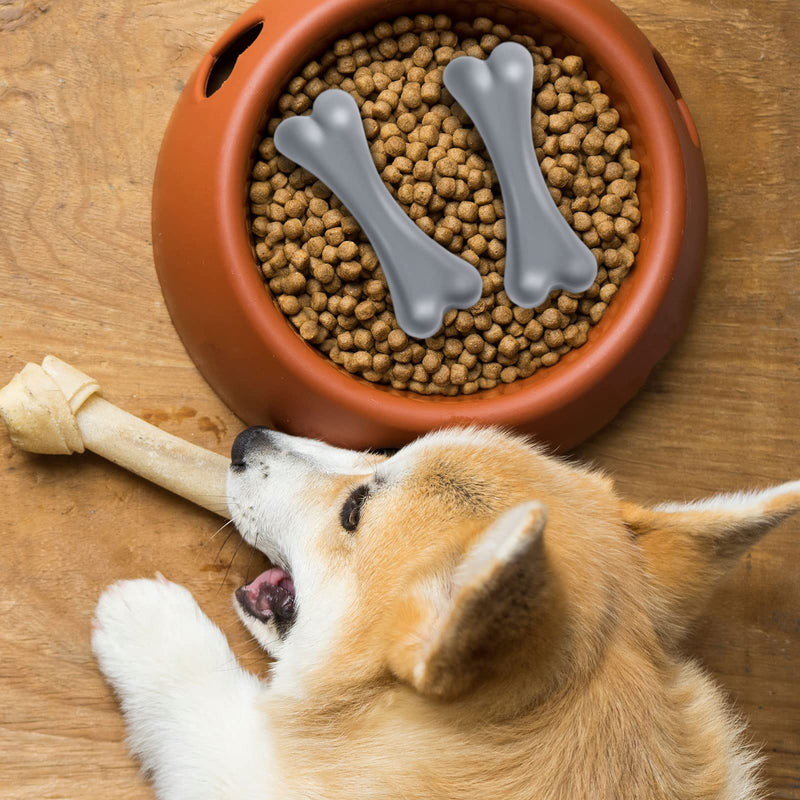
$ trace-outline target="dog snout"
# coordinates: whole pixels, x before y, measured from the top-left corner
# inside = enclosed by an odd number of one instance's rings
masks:
[[[241,432],[234,441],[231,451],[231,467],[243,468],[247,466],[247,455],[257,449],[267,449],[273,446],[272,433],[268,428],[262,427],[250,427]]]

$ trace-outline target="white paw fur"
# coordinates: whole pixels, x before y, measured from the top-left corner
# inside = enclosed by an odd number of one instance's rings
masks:
[[[143,579],[117,582],[103,591],[97,606],[91,645],[105,677],[118,695],[128,727],[128,745],[152,777],[158,798],[197,800],[208,798],[239,798],[249,793],[262,793],[268,789],[269,738],[263,719],[256,711],[261,682],[240,668],[221,631],[205,616],[187,589],[159,577],[155,580]]]

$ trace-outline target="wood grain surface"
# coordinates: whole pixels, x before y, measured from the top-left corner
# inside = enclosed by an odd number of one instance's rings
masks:
[[[0,0],[0,385],[25,363],[53,352],[97,378],[110,401],[202,446],[226,452],[241,425],[198,375],[171,325],[152,266],[149,219],[151,184],[158,148],[171,109],[191,69],[226,27],[248,6],[246,0]],[[613,423],[578,452],[613,474],[623,495],[642,502],[700,497],[713,491],[765,486],[800,476],[800,225],[796,194],[800,176],[800,17],[796,0],[619,0],[672,66],[703,138],[709,176],[711,225],[706,267],[690,331]],[[267,662],[253,648],[231,610],[230,592],[261,565],[242,550],[227,573],[237,537],[225,544],[218,519],[92,456],[40,457],[17,452],[0,430],[0,798],[147,798],[153,796],[125,751],[119,712],[89,653],[90,618],[100,589],[114,579],[163,573],[190,588],[248,666],[261,671]],[[800,798],[800,520],[792,520],[765,539],[721,586],[689,645],[749,721],[752,739],[764,747],[766,780],[774,798]]]

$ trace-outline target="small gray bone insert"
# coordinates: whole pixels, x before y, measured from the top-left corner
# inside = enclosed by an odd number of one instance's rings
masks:
[[[585,291],[592,285],[598,271],[594,255],[580,240],[560,213],[549,193],[536,158],[531,135],[531,115],[533,84],[533,59],[526,48],[514,41],[498,45],[486,61],[464,55],[454,60],[445,68],[443,79],[446,87],[471,118],[482,137],[492,159],[504,199],[507,233],[504,281],[506,294],[513,303],[526,308],[536,307],[546,301],[551,290],[559,288],[576,293]]]
[[[358,106],[348,92],[332,89],[321,93],[314,103],[312,115],[287,118],[277,127],[274,139],[276,147],[283,155],[315,174],[338,196],[358,221],[376,252],[388,284],[398,325],[409,335],[418,338],[433,336],[441,326],[444,313],[453,308],[467,308],[477,303],[482,293],[482,278],[476,269],[429,238],[403,211],[383,184],[374,166],[367,142]]]

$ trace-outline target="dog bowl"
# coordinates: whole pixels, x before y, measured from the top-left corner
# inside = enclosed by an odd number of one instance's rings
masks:
[[[607,423],[641,386],[652,368],[684,330],[703,257],[707,215],[705,174],[697,132],[669,67],[636,26],[608,0],[504,0],[500,2],[387,0],[262,0],[241,16],[207,54],[182,93],[165,134],[155,177],[153,208],[154,259],[169,312],[187,350],[210,385],[242,420],[354,448],[397,446],[429,430],[453,424],[471,423],[504,425],[529,433],[561,450],[573,447]],[[254,153],[274,102],[295,71],[341,36],[397,15],[444,12],[456,20],[487,16],[560,52],[578,54],[612,100],[632,138],[634,156],[641,164],[638,188],[642,213],[641,244],[635,266],[585,345],[566,354],[557,364],[514,383],[462,397],[428,397],[375,385],[345,372],[303,341],[275,306],[260,277],[248,227],[247,183]]]

